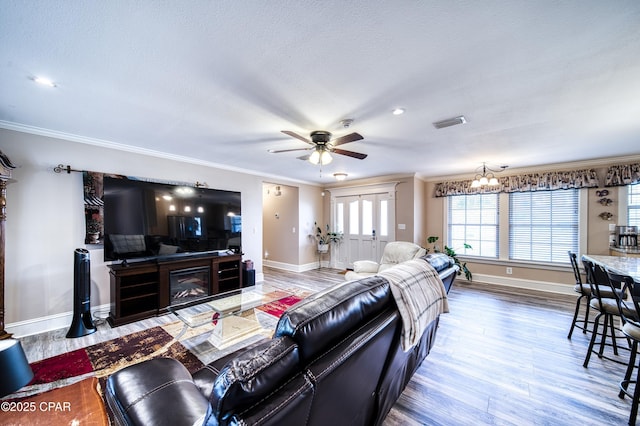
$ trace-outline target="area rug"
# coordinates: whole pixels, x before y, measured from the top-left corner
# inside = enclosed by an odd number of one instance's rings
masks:
[[[305,295],[291,295],[269,303],[259,307],[255,308],[265,313],[274,317],[278,318],[290,307],[294,305],[305,298]]]
[[[31,366],[34,373],[34,379],[27,386],[14,396],[19,398],[36,394],[55,388],[68,385],[88,377],[104,378],[124,367],[149,359],[159,357],[169,357],[174,358],[183,363],[190,372],[195,372],[203,366],[202,362],[179,342],[175,341],[172,336],[160,327],[155,327],[138,332],[32,363]]]

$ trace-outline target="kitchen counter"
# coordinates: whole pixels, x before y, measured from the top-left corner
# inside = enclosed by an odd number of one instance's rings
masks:
[[[640,257],[629,257],[609,256],[605,256],[585,254],[583,257],[589,260],[615,272],[624,275],[629,275],[638,283],[640,283]]]
[[[640,257],[640,248],[636,247],[609,247],[609,253],[611,256],[626,257]]]

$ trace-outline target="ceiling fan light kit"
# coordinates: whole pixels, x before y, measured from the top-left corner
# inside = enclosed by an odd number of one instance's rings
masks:
[[[440,129],[456,125],[463,124],[467,123],[466,119],[463,115],[455,117],[435,122],[433,124],[436,129]]]
[[[319,165],[326,165],[334,161],[330,154],[327,150],[322,148],[317,148],[319,149],[314,150],[312,154],[309,156],[308,161],[315,165],[321,164]]]

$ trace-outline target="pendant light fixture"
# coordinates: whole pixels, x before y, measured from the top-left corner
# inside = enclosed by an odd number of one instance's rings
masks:
[[[476,175],[473,181],[472,180],[471,188],[479,188],[485,186],[498,186],[499,182],[493,173],[499,173],[505,170],[509,166],[505,165],[499,166],[499,168],[493,169],[487,166],[486,162],[483,162],[481,166],[476,169]]]

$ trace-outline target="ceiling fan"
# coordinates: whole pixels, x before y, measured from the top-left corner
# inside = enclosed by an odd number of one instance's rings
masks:
[[[313,164],[319,164],[324,165],[329,164],[332,160],[330,153],[343,155],[362,160],[366,158],[367,154],[360,153],[337,148],[337,146],[364,139],[361,135],[355,132],[332,140],[330,132],[320,130],[311,132],[309,139],[294,132],[284,130],[283,133],[313,146],[309,148],[300,148],[281,150],[268,150],[272,153],[278,153],[296,151],[313,151],[311,154],[297,158],[307,160]]]

